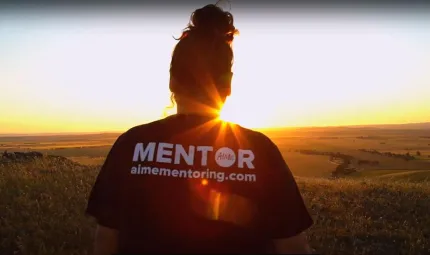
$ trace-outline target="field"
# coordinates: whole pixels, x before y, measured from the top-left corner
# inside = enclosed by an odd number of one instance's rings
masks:
[[[381,174],[389,170],[396,170],[398,173],[405,172],[404,178],[413,171],[421,170],[420,175],[422,178],[417,181],[425,181],[428,176],[430,180],[430,167],[430,129],[411,129],[407,130],[399,129],[376,129],[354,128],[307,128],[265,132],[279,147],[291,169],[296,176],[300,176],[315,177],[315,176],[326,177],[333,171],[336,166],[332,164],[328,165],[322,162],[321,156],[327,161],[327,157],[316,155],[305,155],[295,152],[298,150],[314,150],[319,152],[340,153],[351,156],[355,159],[350,163],[356,168],[357,173],[345,177],[365,177],[375,171],[384,170],[379,173]],[[402,158],[388,156],[383,154],[388,152],[403,155],[408,153],[415,158],[412,160],[405,160]],[[358,160],[378,161],[378,165],[365,164],[361,165],[357,164]],[[376,150],[381,154],[374,154],[362,150]],[[300,154],[301,158],[296,155]]]
[[[307,128],[303,129],[269,130],[265,132],[278,146],[295,176],[316,224],[308,232],[312,247],[321,254],[430,254],[430,199],[430,129],[380,128]],[[0,166],[0,254],[90,254],[94,222],[83,214],[88,194],[106,154],[119,134],[93,134],[87,135],[0,137],[0,151],[35,151],[69,158],[71,163],[60,163],[45,159],[29,163],[19,163]],[[328,156],[337,153],[353,157],[348,166],[356,170],[350,173],[333,177],[333,173],[342,163],[339,158]],[[409,160],[401,158],[407,153],[414,158]],[[377,164],[368,164],[363,161],[379,162]],[[312,149],[313,155],[305,152]],[[380,153],[369,153],[372,149]]]

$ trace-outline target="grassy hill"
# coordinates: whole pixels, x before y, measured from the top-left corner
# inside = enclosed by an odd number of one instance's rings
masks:
[[[430,254],[430,219],[428,215],[430,208],[430,185],[401,182],[388,182],[381,179],[366,181],[350,179],[331,180],[320,178],[311,178],[299,177],[298,183],[316,224],[308,232],[312,247],[322,254]],[[0,165],[0,254],[90,254],[94,225],[93,220],[84,216],[87,196],[98,172],[98,167],[40,160],[35,163]]]
[[[305,128],[264,131],[278,146],[298,181],[299,186],[315,221],[315,225],[308,232],[311,244],[320,254],[430,254],[430,188],[430,139],[428,126],[420,124],[413,126]],[[83,135],[69,135],[0,137],[0,151],[36,151],[52,156],[30,163],[0,165],[0,254],[90,254],[95,223],[83,214],[88,194],[106,154],[119,134],[87,134]],[[352,165],[357,171],[334,180],[329,178],[338,165],[328,155],[339,153],[353,157]],[[407,160],[384,153],[400,155],[411,154],[415,159]],[[360,160],[376,162],[379,164],[358,164]]]
[[[393,181],[412,182],[416,183],[417,182],[430,183],[430,170],[371,170],[355,173],[350,176],[354,178],[359,177],[367,179],[380,180]]]

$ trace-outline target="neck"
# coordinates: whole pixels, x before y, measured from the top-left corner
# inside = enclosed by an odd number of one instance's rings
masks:
[[[206,116],[217,117],[220,115],[219,110],[216,110],[208,106],[198,106],[198,107],[190,105],[184,105],[178,104],[177,107],[177,114],[182,114],[189,115],[189,114]]]

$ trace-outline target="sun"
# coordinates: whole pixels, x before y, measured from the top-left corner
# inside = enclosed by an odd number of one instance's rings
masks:
[[[270,124],[267,120],[264,115],[260,114],[264,109],[261,108],[263,106],[259,106],[260,108],[250,105],[244,104],[236,98],[228,98],[225,103],[220,113],[220,119],[226,121],[238,124],[244,127],[249,128],[260,128],[270,126]]]

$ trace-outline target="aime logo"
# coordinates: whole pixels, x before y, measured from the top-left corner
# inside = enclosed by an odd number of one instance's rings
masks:
[[[252,150],[239,149],[235,151],[227,147],[223,147],[216,150],[215,152],[213,146],[195,146],[191,145],[186,148],[180,144],[149,142],[146,146],[142,143],[136,143],[133,156],[133,162],[153,162],[173,164],[179,164],[184,163],[190,166],[200,165],[201,166],[207,166],[208,158],[212,157],[218,166],[225,168],[235,166],[239,168],[255,169],[253,162],[255,156]]]
[[[236,156],[233,150],[227,147],[223,147],[223,148],[218,149],[216,153],[215,154],[215,160],[218,165],[222,167],[231,167],[236,161]]]

